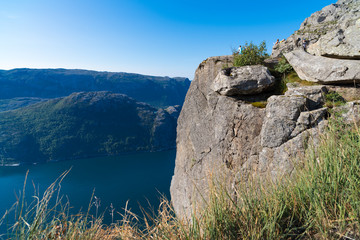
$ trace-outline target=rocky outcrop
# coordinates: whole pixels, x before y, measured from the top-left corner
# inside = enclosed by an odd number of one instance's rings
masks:
[[[302,50],[296,50],[291,52],[284,54],[289,63],[293,66],[294,69],[297,73],[300,78],[307,81],[316,82],[324,84],[331,84],[335,83],[339,84],[360,82],[360,60],[345,60],[335,59],[324,57],[318,56],[314,56]]]
[[[308,45],[307,49],[309,53],[319,56],[324,56],[349,59],[360,59],[360,2],[357,0],[338,0],[338,2],[325,7],[320,11],[314,13],[302,23],[300,29],[293,34],[284,43],[276,44],[273,48],[272,57],[277,57],[283,53],[289,52],[302,47],[302,39],[306,39]]]
[[[270,180],[277,181],[284,176],[291,176],[309,144],[318,144],[319,134],[324,131],[329,113],[326,101],[329,91],[339,90],[346,94],[346,99],[356,100],[357,96],[356,82],[360,80],[359,61],[349,59],[357,59],[359,55],[358,35],[359,2],[354,0],[339,0],[337,4],[333,4],[314,14],[302,24],[301,29],[284,42],[275,46],[272,56],[277,57],[283,53],[302,79],[323,84],[319,85],[301,86],[297,84],[287,84],[288,89],[283,96],[270,91],[274,80],[264,67],[259,66],[223,69],[224,66],[231,67],[231,57],[227,56],[210,58],[201,63],[195,73],[195,78],[191,84],[178,120],[177,133],[177,147],[176,166],[171,185],[172,202],[177,214],[186,218],[197,213],[197,209],[207,202],[210,185],[220,183],[236,199],[238,198],[236,189],[239,184],[245,184],[252,179],[259,181]],[[341,106],[344,122],[359,121],[360,105],[359,101],[354,101]],[[311,54],[299,49],[302,45],[298,38],[307,38],[309,45],[307,49]],[[267,101],[266,108],[257,108],[257,101]],[[277,59],[273,58],[265,63],[270,66],[276,63]],[[344,58],[339,60],[328,57]],[[338,38],[334,40],[334,31]],[[337,84],[350,84],[340,86]]]
[[[228,96],[243,95],[248,95],[260,93],[271,88],[275,83],[275,79],[270,73],[266,67],[259,65],[254,66],[249,66],[228,68],[221,71],[216,77],[212,86],[212,90],[222,95]]]
[[[320,127],[322,127],[327,116],[327,111],[318,99],[323,98],[322,88],[317,87],[313,89],[305,88],[293,88],[284,96],[271,96],[265,109],[255,107],[248,101],[262,100],[272,94],[261,92],[267,89],[261,88],[249,98],[241,87],[242,86],[246,89],[247,85],[236,85],[237,90],[228,96],[214,87],[226,71],[236,72],[240,69],[234,68],[222,71],[220,67],[226,61],[226,57],[213,57],[202,63],[196,71],[195,77],[187,94],[185,102],[178,121],[177,134],[177,151],[175,172],[172,180],[171,189],[172,201],[176,212],[180,215],[188,217],[200,206],[206,201],[209,188],[213,180],[220,180],[230,191],[237,192],[230,186],[237,186],[237,182],[245,182],[250,178],[265,179],[269,177],[275,180],[284,175],[292,174],[295,162],[299,155],[304,154],[304,150],[309,139],[316,138]],[[257,78],[262,78],[262,74],[257,74]]]

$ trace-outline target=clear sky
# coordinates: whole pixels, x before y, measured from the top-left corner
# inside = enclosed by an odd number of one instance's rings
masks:
[[[286,38],[299,28],[302,21],[313,13],[337,0],[304,0],[300,1],[284,0],[271,1],[267,0],[226,0],[222,1],[202,0],[14,0],[0,0],[0,69],[9,69],[22,67],[35,68],[71,68],[121,72],[129,72],[161,76],[182,76],[192,79],[198,64],[207,57],[231,54],[231,49],[247,41],[258,43],[265,39],[269,52],[276,39]]]

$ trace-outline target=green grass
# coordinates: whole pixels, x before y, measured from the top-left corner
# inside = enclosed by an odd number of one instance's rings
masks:
[[[330,108],[337,107],[345,104],[346,102],[346,101],[338,92],[334,91],[329,91],[325,96],[325,106],[329,107]]]
[[[96,217],[91,216],[87,213],[71,216],[68,212],[68,203],[64,204],[58,196],[59,184],[66,173],[60,177],[58,181],[48,188],[42,198],[36,196],[34,204],[24,204],[21,197],[15,207],[15,222],[10,225],[7,237],[14,239],[168,239],[360,239],[359,229],[360,211],[360,132],[356,125],[346,125],[342,119],[333,111],[333,118],[329,119],[328,127],[321,137],[316,148],[309,146],[304,159],[296,159],[298,163],[296,174],[288,179],[282,179],[281,184],[266,183],[260,184],[256,180],[248,182],[246,186],[238,185],[237,200],[232,197],[219,182],[214,181],[210,189],[209,199],[203,208],[189,221],[177,218],[170,203],[165,199],[160,205],[158,214],[144,212],[143,220],[144,226],[140,224],[139,217],[126,210],[123,220],[108,226],[102,225],[102,216]],[[50,203],[52,198],[56,199],[54,207]],[[90,204],[89,208],[95,207]],[[12,213],[8,212],[7,217]]]
[[[306,81],[299,78],[299,77],[295,71],[291,71],[291,72],[286,74],[277,82],[276,91],[279,94],[283,94],[288,90],[286,84],[289,83],[297,83],[301,86],[311,86],[318,85],[317,83]],[[277,76],[279,75],[278,73]]]

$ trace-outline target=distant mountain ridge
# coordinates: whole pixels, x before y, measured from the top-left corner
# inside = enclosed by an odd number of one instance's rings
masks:
[[[0,70],[0,99],[9,99],[23,97],[52,98],[68,96],[74,92],[87,91],[110,91],[125,94],[139,101],[145,102],[156,107],[165,107],[175,105],[182,105],[187,91],[190,85],[189,79],[178,77],[173,78],[165,77],[150,76],[138,74],[121,72],[102,72],[86,70],[72,69],[35,69],[22,68],[10,70]]]
[[[48,100],[10,111],[0,112],[0,165],[7,165],[79,158],[108,155],[115,155],[126,152],[145,151],[156,151],[174,148],[176,135],[176,121],[180,110],[180,106],[159,110],[147,104],[139,102],[123,94],[114,93],[102,91],[103,92],[84,92],[74,93],[66,97]]]

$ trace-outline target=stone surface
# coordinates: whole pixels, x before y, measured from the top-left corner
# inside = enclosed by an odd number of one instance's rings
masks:
[[[350,102],[347,102],[344,106],[340,107],[340,108],[343,113],[342,114],[343,119],[344,117],[344,122],[349,124],[351,123],[355,123],[358,125],[360,122],[360,101],[354,101]]]
[[[308,129],[319,124],[320,122],[326,118],[327,118],[328,112],[328,108],[324,107],[316,110],[304,112],[301,112],[299,118],[297,119],[296,126],[292,132],[290,136],[290,138],[296,137],[298,135]]]
[[[304,96],[309,99],[308,100],[308,106],[309,110],[313,110],[321,107],[325,102],[325,95],[328,91],[327,87],[323,85],[307,86],[302,86],[291,83],[288,83],[287,86],[288,89],[284,96],[296,95],[299,96]]]
[[[275,83],[275,79],[270,73],[267,68],[261,65],[251,66],[235,67],[224,69],[219,72],[212,85],[212,90],[222,95],[229,96],[244,95],[248,95],[260,93],[269,90]]]
[[[302,43],[297,39],[306,39],[308,42],[308,51],[319,56],[329,56],[337,58],[343,58],[360,59],[360,2],[357,0],[339,0],[336,4],[332,4],[313,14],[302,23],[299,30],[289,37],[285,42],[274,45],[272,55],[272,57],[277,57],[284,53],[289,52],[301,47]]]
[[[217,180],[228,189],[232,196],[236,197],[236,187],[238,183],[247,181],[254,178],[266,179],[270,176],[274,181],[282,176],[291,174],[294,170],[298,157],[304,153],[308,140],[317,138],[320,126],[323,126],[327,115],[327,109],[321,109],[321,101],[310,111],[309,107],[311,102],[319,101],[322,88],[317,86],[305,89],[293,89],[284,96],[270,96],[266,108],[257,108],[241,98],[225,96],[215,92],[213,86],[217,75],[222,70],[221,66],[229,60],[228,56],[210,58],[199,65],[186,97],[178,122],[177,131],[177,153],[175,170],[171,185],[171,199],[176,212],[180,216],[190,218],[207,199],[210,186]],[[262,94],[252,96],[256,102],[256,97],[263,98]]]
[[[266,119],[262,127],[261,134],[261,146],[273,148],[274,147],[278,147],[289,139],[292,132],[296,126],[296,121],[299,116],[301,112],[307,109],[307,98],[302,96],[273,96],[268,99],[268,103],[266,107]]]
[[[360,80],[360,61],[356,60],[341,60],[329,58],[318,56],[314,56],[301,50],[295,50],[284,55],[288,61],[293,67],[297,73],[299,77],[303,80],[325,84],[341,84],[359,82]]]

